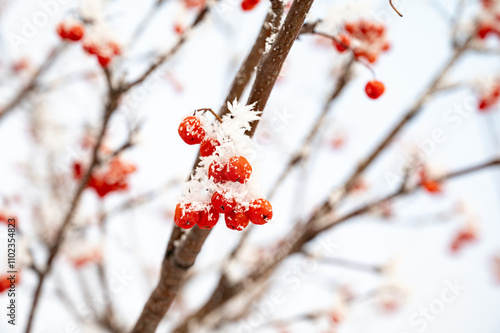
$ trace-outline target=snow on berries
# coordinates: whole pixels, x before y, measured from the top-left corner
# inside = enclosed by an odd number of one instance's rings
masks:
[[[191,145],[200,143],[200,154],[201,160],[190,180],[184,184],[183,191],[176,208],[174,221],[179,228],[190,229],[195,225],[203,229],[212,229],[219,220],[220,214],[224,214],[225,223],[229,229],[242,231],[251,223],[262,225],[272,220],[272,206],[264,197],[250,163],[247,158],[253,151],[251,138],[244,133],[251,128],[250,123],[258,119],[260,112],[253,110],[253,106],[240,105],[236,100],[232,103],[228,103],[229,114],[210,122],[205,111],[214,112],[210,109],[200,109],[182,120],[179,129],[179,134],[185,143]]]
[[[365,87],[365,91],[368,97],[372,99],[377,99],[383,94],[385,90],[385,85],[381,82],[376,80],[372,80],[367,83]]]
[[[74,41],[74,42],[79,41],[84,37],[85,32],[85,28],[82,23],[75,20],[66,20],[59,23],[56,29],[58,34],[63,40]]]

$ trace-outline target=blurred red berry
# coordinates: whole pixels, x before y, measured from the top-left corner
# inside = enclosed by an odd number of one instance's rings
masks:
[[[249,11],[253,9],[257,6],[260,1],[261,0],[243,0],[241,4],[242,9],[245,11]]]
[[[379,81],[375,80],[371,80],[373,81],[370,81],[366,84],[365,91],[368,97],[372,99],[376,99],[380,97],[384,92],[385,91],[385,87],[383,83]]]

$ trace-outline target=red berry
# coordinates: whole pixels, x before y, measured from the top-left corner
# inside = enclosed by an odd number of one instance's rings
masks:
[[[246,213],[242,212],[229,212],[225,214],[225,219],[226,225],[229,229],[241,231],[247,227],[249,223],[249,219]]]
[[[245,183],[249,179],[252,172],[252,168],[249,162],[244,157],[240,156],[234,156],[228,161],[227,176],[228,180],[235,182]]]
[[[235,199],[226,192],[225,191],[221,193],[217,192],[216,192],[212,195],[211,202],[214,208],[217,212],[222,214],[225,213],[231,212],[235,210],[237,206],[237,203]]]
[[[189,229],[193,227],[200,219],[200,212],[198,211],[192,210],[189,203],[182,205],[178,203],[175,210],[174,221],[178,227],[185,229]]]
[[[489,33],[493,32],[493,28],[490,25],[486,24],[481,24],[477,32],[479,38],[480,37],[481,39],[485,39]]]
[[[98,47],[95,42],[88,42],[88,41],[83,43],[83,50],[92,55],[94,55],[98,53]]]
[[[63,39],[67,39],[68,37],[68,33],[64,23],[62,22],[60,23],[59,23],[56,29],[57,32],[59,36]]]
[[[62,39],[66,39],[72,41],[78,41],[82,39],[84,35],[84,29],[83,25],[76,23],[69,26],[68,25],[67,23],[61,22],[57,27],[57,32]]]
[[[241,4],[241,6],[244,11],[248,11],[254,9],[260,1],[261,0],[243,0]]]
[[[120,45],[117,43],[112,41],[108,43],[108,46],[111,50],[113,54],[117,56],[120,55],[121,55],[122,51]]]
[[[98,54],[98,56],[97,54],[99,64],[104,68],[108,67],[112,60],[110,56]]]
[[[209,167],[208,174],[209,179],[210,179],[216,183],[221,183],[226,181],[227,180],[226,171],[226,166],[215,161],[211,163]]]
[[[205,131],[200,121],[197,117],[193,116],[189,116],[184,119],[179,126],[178,131],[179,134],[185,143],[190,144],[188,145],[200,144],[203,140],[205,136]]]
[[[370,81],[366,84],[365,91],[368,97],[372,99],[376,99],[380,97],[384,92],[385,91],[385,87],[383,83],[379,81],[375,80],[371,80],[373,81]]]
[[[440,183],[439,182],[434,180],[426,179],[421,182],[422,187],[430,193],[438,193],[442,192],[442,188]]]
[[[200,156],[204,157],[209,156],[211,156],[215,151],[217,146],[221,145],[220,144],[217,140],[213,139],[206,139],[201,143],[200,150]]]
[[[198,223],[198,227],[202,229],[210,229],[214,227],[217,223],[219,219],[219,213],[214,209],[215,208],[210,206],[205,210],[201,212],[200,213],[200,217]]]
[[[249,209],[247,214],[251,222],[255,224],[261,225],[266,223],[270,221],[273,215],[272,208],[271,204],[267,200],[263,199],[257,199],[252,202]]]
[[[350,40],[348,36],[344,34],[342,34],[338,36],[338,41],[334,40],[333,39],[333,44],[340,53],[344,52],[345,51],[349,48],[350,44]]]
[[[71,27],[68,32],[68,36],[67,38],[72,41],[79,41],[83,38],[84,34],[84,28],[82,25],[78,24],[76,24]]]

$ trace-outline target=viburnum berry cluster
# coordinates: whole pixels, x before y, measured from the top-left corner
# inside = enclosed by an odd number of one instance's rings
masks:
[[[203,229],[211,229],[217,224],[220,214],[224,214],[226,226],[233,230],[243,230],[251,223],[261,225],[267,223],[272,219],[273,213],[271,204],[264,198],[256,180],[252,175],[253,168],[244,156],[250,154],[252,145],[251,140],[245,133],[250,127],[250,123],[258,119],[260,112],[253,110],[253,106],[246,106],[238,104],[236,100],[232,103],[228,103],[229,113],[222,118],[210,123],[203,112],[210,109],[198,109],[194,114],[183,119],[178,130],[180,136],[184,142],[190,145],[200,144],[200,151],[201,161],[190,181],[184,184],[183,194],[176,207],[174,218],[176,225],[184,229],[189,229],[196,225]]]
[[[481,0],[481,10],[478,16],[478,27],[477,34],[479,38],[484,39],[493,34],[500,38],[500,1],[496,0]]]
[[[64,20],[58,24],[56,29],[58,34],[63,40],[74,41],[74,42],[79,41],[83,38],[85,33],[85,29],[84,25],[80,22],[75,20]]]
[[[99,63],[104,68],[108,67],[114,58],[122,54],[122,48],[118,42],[109,38],[98,38],[95,36],[87,36],[85,26],[79,21],[67,19],[58,24],[56,30],[58,34],[63,40],[74,41],[79,41],[83,40],[83,50],[89,54],[96,56]]]
[[[355,57],[359,59],[365,59],[370,63],[374,63],[382,52],[389,50],[390,44],[387,38],[387,28],[381,23],[367,20],[363,18],[355,21],[345,22],[341,28],[341,32],[337,35],[337,39],[333,41],[333,44],[339,52],[343,52],[349,49],[351,49]]]
[[[85,52],[96,57],[100,65],[105,68],[109,66],[114,58],[115,57],[121,55],[122,51],[122,48],[116,41],[108,39],[104,40],[100,40],[91,37],[86,39],[83,44],[83,48]]]
[[[136,171],[136,167],[133,165],[125,162],[119,157],[114,157],[103,169],[92,172],[89,180],[87,186],[94,189],[100,198],[104,197],[108,194],[112,192],[124,191],[128,189],[128,176],[132,173]],[[83,167],[81,162],[73,162],[73,176],[76,180],[80,180],[83,177],[84,173]]]

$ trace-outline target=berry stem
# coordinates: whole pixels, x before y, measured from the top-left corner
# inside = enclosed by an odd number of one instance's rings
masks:
[[[201,108],[203,109],[198,109],[194,111],[197,112],[201,111],[205,112],[209,111],[210,112],[217,118],[219,122],[222,122],[222,119],[210,108]]]
[[[389,2],[391,6],[397,14],[401,17],[403,17],[403,16],[393,4],[392,0],[389,0]]]

